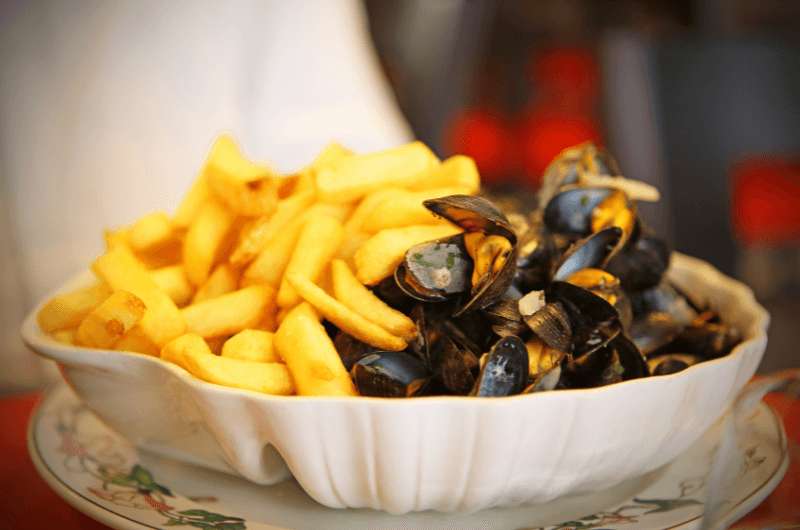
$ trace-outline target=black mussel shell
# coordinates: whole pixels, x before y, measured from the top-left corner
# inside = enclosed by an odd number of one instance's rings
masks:
[[[550,232],[581,237],[589,235],[592,231],[592,214],[595,208],[615,190],[611,188],[601,187],[574,187],[560,192],[549,201],[544,211],[544,221],[547,228]]]
[[[373,289],[374,294],[388,305],[393,308],[405,313],[408,313],[417,302],[417,300],[408,296],[397,284],[394,276],[389,276],[377,284]]]
[[[668,281],[664,280],[658,286],[630,294],[634,314],[637,318],[652,312],[659,312],[667,314],[682,327],[690,324],[698,315],[698,311],[694,309],[684,295],[674,288]]]
[[[469,291],[472,271],[472,261],[465,248],[463,235],[459,234],[454,236],[413,246],[406,252],[403,262],[396,268],[394,278],[397,286],[408,296],[421,301],[440,302],[460,295]]]
[[[632,342],[623,335],[619,334],[605,346],[581,357],[573,358],[567,361],[563,370],[563,377],[568,387],[577,388],[602,386],[636,378],[649,376],[649,370],[646,360]]]
[[[677,353],[673,354],[665,354],[649,358],[647,361],[651,374],[655,376],[662,375],[667,375],[676,373],[702,361],[700,357],[694,355]]]
[[[519,312],[518,304],[518,300],[514,299],[504,299],[484,309],[482,312],[486,319],[491,323],[493,332],[497,335],[501,337],[512,335],[522,336],[528,330],[528,326],[523,320]]]
[[[446,334],[440,341],[441,350],[439,354],[440,363],[437,375],[443,386],[449,393],[460,395],[467,395],[475,384],[475,376],[478,366],[478,357],[471,351],[461,347]]]
[[[513,246],[501,269],[497,272],[491,273],[489,277],[482,278],[479,284],[473,286],[469,300],[454,314],[457,316],[467,312],[484,308],[498,301],[508,290],[511,287],[516,269],[516,246]]]
[[[435,342],[437,338],[430,326],[425,312],[425,308],[422,304],[418,304],[412,310],[409,316],[414,322],[418,331],[417,335],[409,341],[409,348],[413,354],[417,356],[425,365],[428,370],[432,370],[433,360],[431,356],[431,345]]]
[[[615,159],[604,149],[597,148],[592,142],[586,142],[581,144],[565,149],[549,164],[544,173],[542,181],[542,186],[539,192],[539,204],[544,206],[555,193],[562,187],[566,185],[582,183],[587,177],[601,175],[620,176],[621,172]]]
[[[621,327],[617,310],[603,298],[581,287],[565,282],[553,282],[548,288],[546,296],[548,300],[554,300],[562,303],[569,318],[572,330],[572,346],[571,353],[577,357],[603,347],[621,331]]]
[[[525,389],[528,378],[529,364],[527,350],[522,340],[514,335],[500,339],[490,350],[473,389],[471,395],[486,397],[495,397],[506,396],[520,393]]]
[[[638,348],[646,355],[647,355],[669,343],[683,330],[684,326],[676,321],[670,314],[658,311],[654,311],[641,316],[636,319],[631,326],[630,331],[630,336]]]
[[[637,291],[651,288],[659,284],[669,265],[671,251],[665,242],[661,239],[651,235],[644,235],[610,259],[606,268],[609,272],[620,278],[624,288],[629,291]]]
[[[357,362],[351,369],[351,376],[359,393],[364,396],[383,397],[409,397],[420,395],[425,389],[430,379],[430,374],[421,361],[415,357],[405,352],[392,352],[378,351],[366,356]]]
[[[628,296],[622,288],[620,280],[607,272],[600,269],[590,268],[578,270],[566,279],[567,282],[578,286],[588,290],[604,299],[616,309],[624,331],[630,329],[633,318],[633,313],[631,303]]]
[[[621,364],[624,370],[623,375],[623,380],[626,380],[650,376],[650,371],[646,360],[643,354],[629,338],[620,332],[608,345],[615,349],[618,355]]]
[[[534,224],[520,239],[518,244],[517,269],[515,273],[514,282],[523,293],[532,290],[539,290],[544,288],[549,280],[552,263],[555,256],[555,245],[553,239],[546,231],[542,223]]]
[[[653,356],[659,355],[663,353],[687,353],[699,356],[704,359],[711,359],[721,357],[728,354],[742,339],[737,329],[727,325],[718,323],[702,323],[702,324],[688,326],[669,343],[653,352]]]
[[[345,367],[349,371],[359,361],[366,356],[376,351],[376,348],[361,341],[340,330],[336,335],[334,341],[334,345]]]
[[[563,281],[576,272],[585,268],[603,268],[608,261],[612,258],[617,249],[622,236],[622,230],[617,227],[609,227],[576,242],[566,251],[556,265],[553,275],[553,281]]]
[[[490,335],[489,330],[485,328],[485,323],[477,321],[482,320],[478,314],[474,318],[470,317],[452,318],[440,321],[439,326],[442,335],[449,337],[461,350],[470,351],[475,359],[479,358],[484,348],[482,342],[488,334]],[[470,364],[471,368],[475,368],[478,365]]]
[[[534,314],[524,319],[525,322],[539,339],[549,346],[560,351],[571,351],[573,334],[569,315],[563,304],[557,301],[546,304]]]
[[[553,390],[559,382],[561,373],[561,364],[568,357],[565,352],[556,350],[550,347],[538,338],[534,338],[529,340],[525,343],[529,359],[529,375],[528,386],[525,388],[524,393],[531,393],[541,391]]]
[[[482,232],[489,235],[500,235],[507,238],[512,244],[516,244],[516,235],[512,226],[504,214],[489,201],[481,197],[464,195],[452,195],[423,201],[423,205],[435,214],[448,220],[462,228],[467,232]]]

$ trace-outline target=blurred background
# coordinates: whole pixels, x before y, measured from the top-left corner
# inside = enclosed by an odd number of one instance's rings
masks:
[[[650,182],[662,189],[661,203],[642,205],[642,216],[679,251],[700,257],[751,285],[772,315],[768,350],[760,369],[764,372],[800,364],[800,136],[800,2],[773,0],[509,0],[486,1],[452,0],[391,2],[367,0],[371,31],[381,62],[414,133],[442,154],[465,153],[476,159],[487,187],[501,193],[535,192],[546,164],[563,148],[587,140],[605,145],[617,157],[624,175]]]
[[[649,182],[662,189],[662,202],[641,207],[645,220],[682,252],[695,255],[750,284],[772,315],[769,344],[761,371],[800,365],[800,144],[800,2],[773,0],[381,0],[286,3],[275,2],[107,3],[86,0],[70,6],[56,2],[11,2],[0,4],[0,68],[0,237],[4,246],[0,320],[0,394],[44,385],[54,371],[35,366],[18,337],[18,323],[40,297],[80,270],[101,250],[100,229],[125,223],[154,208],[172,208],[192,180],[210,142],[220,130],[232,130],[250,153],[269,158],[280,152],[278,168],[306,160],[331,136],[364,151],[417,136],[443,156],[458,152],[474,157],[489,191],[531,202],[546,164],[563,148],[588,140],[607,146],[618,160],[624,175]],[[41,211],[57,212],[42,222]]]

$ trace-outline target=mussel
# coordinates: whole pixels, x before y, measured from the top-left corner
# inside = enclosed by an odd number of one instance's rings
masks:
[[[555,281],[562,281],[578,271],[587,268],[603,268],[618,249],[622,236],[622,230],[617,227],[609,227],[576,242],[565,252],[555,266],[552,278]]]
[[[470,280],[473,273],[473,265],[464,243],[464,234],[458,235],[435,241],[415,245],[408,250],[402,263],[395,271],[395,280],[398,287],[409,296],[420,301],[438,302],[459,296],[470,289]]]
[[[472,391],[470,395],[486,397],[495,397],[506,396],[521,393],[526,385],[529,369],[528,353],[524,343],[519,337],[509,336],[500,339],[489,352]]]
[[[670,249],[663,240],[647,233],[641,236],[631,245],[619,252],[608,263],[607,270],[619,278],[624,288],[629,291],[638,291],[654,287],[660,282],[669,265]]]
[[[430,380],[430,375],[422,362],[414,356],[404,352],[398,352],[376,351],[360,359],[351,369],[351,375],[359,394],[366,396],[383,397],[411,397],[421,394]]]
[[[514,283],[523,293],[532,290],[540,290],[544,288],[549,280],[552,263],[556,256],[556,249],[554,239],[547,231],[542,220],[538,218],[520,238],[518,247],[517,268],[514,278]]]
[[[701,357],[689,354],[673,353],[654,356],[647,359],[647,363],[651,374],[655,376],[660,375],[666,375],[676,373],[702,361]]]
[[[649,370],[646,360],[633,343],[622,334],[620,334],[603,347],[580,357],[575,357],[565,363],[562,375],[566,385],[570,387],[587,387],[602,386],[649,375]]]
[[[568,357],[565,352],[553,349],[536,337],[527,341],[525,344],[528,354],[529,362],[529,380],[524,392],[529,393],[541,391],[552,390],[556,387],[561,375],[561,363]]]
[[[617,310],[603,298],[584,288],[565,282],[554,282],[548,287],[547,294],[548,300],[554,300],[562,303],[568,317],[572,331],[572,340],[571,349],[566,350],[577,356],[591,352],[604,346],[621,332],[621,327]]]
[[[542,186],[539,192],[540,206],[544,206],[557,191],[566,185],[575,184],[584,184],[591,176],[616,176],[621,175],[617,162],[606,150],[598,148],[591,142],[586,142],[563,150],[548,166],[545,170],[542,181]]]

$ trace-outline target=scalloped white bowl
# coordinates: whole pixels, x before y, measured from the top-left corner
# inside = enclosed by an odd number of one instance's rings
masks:
[[[556,391],[502,398],[433,397],[416,399],[291,397],[272,396],[214,385],[197,379],[175,365],[141,354],[81,348],[58,343],[39,330],[33,311],[22,325],[23,340],[36,352],[59,363],[64,377],[98,417],[139,447],[186,462],[239,475],[259,484],[273,484],[292,475],[312,498],[329,507],[375,508],[397,514],[419,510],[466,511],[525,503],[542,503],[567,494],[600,490],[667,464],[699,438],[724,412],[755,371],[766,347],[769,316],[746,286],[721,274],[706,262],[675,253],[668,276],[685,291],[704,298],[743,333],[744,339],[728,356],[700,364],[673,375],[635,380],[594,389]],[[88,272],[61,289],[74,288],[91,280]]]

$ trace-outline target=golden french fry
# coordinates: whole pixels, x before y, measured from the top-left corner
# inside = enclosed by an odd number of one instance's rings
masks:
[[[337,300],[366,319],[378,325],[390,333],[410,341],[417,333],[417,329],[413,321],[403,313],[390,307],[363,285],[358,280],[344,261],[340,260],[333,260],[331,267],[334,293]]]
[[[183,261],[187,276],[193,285],[200,285],[205,282],[220,251],[226,242],[226,237],[233,226],[236,218],[235,214],[216,201],[210,200],[203,205],[196,218],[189,228],[183,244]]]
[[[318,170],[330,167],[334,167],[343,160],[354,155],[353,151],[336,142],[332,142],[327,144],[314,160],[311,165],[312,170]]]
[[[136,252],[146,252],[164,246],[173,240],[176,235],[171,221],[165,212],[154,212],[144,216],[135,222],[128,231],[127,238],[132,249]]]
[[[405,194],[406,190],[394,187],[390,188],[380,189],[371,193],[363,198],[358,204],[351,215],[347,220],[344,225],[346,233],[356,233],[362,231],[363,220],[370,216],[377,206],[387,200]]]
[[[285,275],[295,275],[304,277],[314,282],[333,257],[341,241],[343,232],[341,223],[335,218],[325,215],[317,215],[309,218],[301,231],[295,248],[286,269]],[[277,298],[278,307],[291,307],[299,303],[300,298],[285,278],[281,283]]]
[[[202,173],[194,182],[176,210],[173,220],[173,223],[176,227],[184,229],[189,227],[201,209],[203,205],[210,197],[210,190],[205,176]]]
[[[86,316],[112,294],[112,290],[106,283],[98,283],[91,286],[66,293],[58,294],[48,301],[39,311],[37,315],[37,322],[42,331],[49,333],[59,330],[77,327]]]
[[[216,173],[208,173],[208,182],[213,195],[232,211],[239,215],[252,217],[272,214],[277,205],[278,199],[278,182],[272,178],[268,178],[247,182],[243,182],[224,174]]]
[[[294,394],[295,390],[292,378],[286,365],[282,363],[262,362],[256,362],[204,353],[190,349],[183,352],[182,359],[187,370],[197,378],[219,385],[270,394],[281,395],[287,395]]]
[[[274,350],[273,345],[274,334],[270,332],[253,329],[245,329],[228,339],[223,345],[221,356],[256,362],[281,362],[281,359]]]
[[[161,359],[175,364],[182,367],[188,371],[187,364],[185,360],[186,355],[190,352],[197,354],[213,355],[206,341],[199,335],[192,333],[186,333],[170,341],[161,348],[160,353]]]
[[[57,341],[64,344],[75,344],[76,328],[69,328],[69,329],[65,329],[54,331],[50,333],[51,337]]]
[[[104,349],[112,346],[126,333],[141,320],[146,310],[144,302],[133,294],[123,290],[118,290],[87,315],[78,327],[76,334],[76,343],[85,346]]]
[[[231,135],[223,134],[218,137],[212,147],[206,162],[205,173],[220,174],[243,183],[255,182],[275,175],[274,171],[266,165],[254,163],[246,158]]]
[[[351,233],[345,232],[342,243],[337,251],[336,256],[337,258],[351,262],[354,255],[357,251],[371,236],[371,234],[360,232]]]
[[[403,187],[418,180],[420,176],[439,164],[438,158],[422,142],[413,142],[408,144],[387,150],[365,155],[357,155],[341,159],[331,167],[324,167],[316,171],[316,184],[320,199],[327,202],[348,202],[358,199],[371,192],[385,187],[396,186]]]
[[[278,353],[284,360],[294,382],[299,395],[335,396],[356,396],[357,392],[331,340],[312,309],[306,303],[301,303],[290,311],[285,317],[274,338],[274,346]]]
[[[176,237],[164,245],[149,251],[135,253],[136,257],[149,269],[158,269],[182,263],[182,238]]]
[[[401,351],[407,347],[406,341],[394,335],[360,315],[329,295],[323,290],[304,277],[292,274],[286,276],[289,282],[303,298],[322,314],[325,318],[347,333],[360,340],[375,347],[391,351]]]
[[[260,217],[247,231],[243,233],[236,247],[229,258],[230,262],[238,267],[249,263],[294,219],[310,206],[314,199],[314,191],[305,191],[291,196],[279,202],[273,215]]]
[[[456,187],[466,189],[462,193],[470,195],[478,193],[480,189],[480,176],[476,164],[472,158],[462,155],[454,155],[435,167],[408,187],[413,190],[422,190],[440,187]]]
[[[234,334],[246,328],[252,328],[259,324],[267,311],[273,310],[275,290],[265,285],[255,285],[184,307],[181,312],[186,322],[188,331],[207,338]]]
[[[360,247],[353,257],[357,272],[357,277],[360,282],[367,285],[375,285],[385,278],[393,274],[395,269],[402,261],[406,251],[411,247],[422,242],[430,241],[454,235],[462,231],[461,229],[449,224],[439,225],[420,225],[382,230],[373,236]]]
[[[111,250],[119,246],[123,246],[130,249],[128,238],[130,228],[120,228],[113,230],[104,230],[104,238],[106,245],[106,250]]]
[[[447,223],[444,219],[436,216],[424,206],[421,199],[410,192],[387,199],[378,204],[368,216],[362,221],[362,230],[367,233],[375,233],[383,229],[403,227],[417,225],[438,224]]]
[[[144,334],[158,346],[162,345],[185,332],[186,325],[180,311],[172,300],[165,292],[161,290],[150,276],[146,268],[126,249],[120,247],[109,251],[94,262],[92,266],[93,271],[109,285],[114,291],[123,290],[131,292],[143,301],[147,309],[139,324]]]
[[[169,296],[177,306],[182,306],[186,304],[191,300],[194,290],[194,288],[189,281],[182,264],[178,264],[148,271],[151,277],[159,288]]]
[[[204,284],[199,287],[192,300],[192,303],[198,303],[236,290],[238,285],[239,279],[238,274],[228,263],[222,263],[217,266],[208,278]]]
[[[124,335],[114,344],[113,349],[120,351],[136,352],[152,356],[158,357],[160,349],[155,343],[146,336],[142,330],[140,325],[135,326]]]
[[[304,224],[305,218],[300,216],[291,222],[273,239],[268,248],[264,249],[245,270],[242,276],[241,286],[264,284],[279,288],[285,269],[289,262]]]

